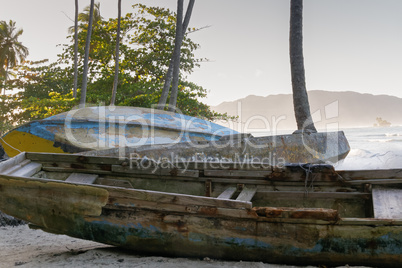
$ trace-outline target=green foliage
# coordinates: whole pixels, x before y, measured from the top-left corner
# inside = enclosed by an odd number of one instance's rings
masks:
[[[16,66],[18,62],[23,62],[29,53],[28,49],[17,39],[22,35],[23,31],[22,29],[17,29],[14,21],[10,20],[8,23],[4,21],[0,21],[0,77],[2,77],[4,82],[7,78],[8,73],[8,68],[12,68]]]
[[[134,13],[127,13],[121,20],[120,68],[118,88],[115,105],[121,105],[143,107],[152,107],[157,104],[162,90],[164,77],[167,70],[174,46],[175,28],[175,15],[169,10],[157,7],[148,7],[141,4],[133,5]],[[10,122],[19,124],[34,119],[41,119],[70,109],[78,104],[80,100],[72,97],[73,79],[74,39],[70,35],[71,43],[63,45],[63,51],[58,57],[57,61],[53,63],[45,61],[29,62],[14,69],[15,78],[8,81],[7,85],[9,89],[22,89],[7,100],[12,107],[13,114],[9,115]],[[103,105],[110,102],[114,77],[114,53],[117,28],[117,19],[102,20],[102,18],[94,24],[90,52],[87,93],[87,103],[94,105]],[[185,114],[213,120],[231,117],[213,112],[207,105],[198,100],[206,96],[206,90],[199,86],[186,80],[184,73],[190,73],[200,64],[194,55],[194,51],[200,46],[185,36],[182,48],[180,90],[178,98],[178,108]],[[82,75],[86,30],[85,25],[81,25],[78,35],[79,39],[79,61],[78,70]],[[78,86],[83,82],[78,81]]]
[[[15,114],[11,111],[13,111],[17,108],[17,101],[14,100],[13,97],[5,95],[1,95],[3,96],[0,96],[0,136],[1,136],[5,133],[13,128],[13,124],[12,124],[16,119]]]

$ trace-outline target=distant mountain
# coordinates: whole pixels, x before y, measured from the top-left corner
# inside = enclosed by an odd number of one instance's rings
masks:
[[[386,95],[381,95],[363,94],[349,91],[345,92],[333,92],[318,90],[308,92],[311,110],[317,128],[324,129],[336,127],[343,128],[372,126],[377,122],[376,118],[381,118],[389,122],[393,125],[402,125],[402,98]],[[294,116],[292,94],[280,94],[278,95],[270,95],[265,97],[252,95],[245,98],[230,102],[224,102],[212,108],[214,110],[221,113],[227,112],[230,115],[239,116],[239,120],[242,125],[242,131],[247,132],[257,131],[265,129],[271,130],[282,129],[287,129],[291,130],[296,128],[296,124]]]

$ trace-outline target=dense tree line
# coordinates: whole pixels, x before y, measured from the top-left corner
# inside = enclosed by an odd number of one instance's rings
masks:
[[[176,31],[176,14],[167,9],[139,4],[133,6],[133,12],[119,18],[103,19],[100,15],[99,6],[95,6],[91,40],[89,44],[87,87],[86,102],[92,105],[110,105],[112,96],[112,90],[115,79],[116,60],[117,54],[119,59],[117,92],[115,96],[114,105],[121,105],[143,107],[151,107],[158,104],[174,48]],[[87,7],[78,17],[77,31],[72,27],[68,39],[71,43],[62,45],[62,51],[55,62],[50,62],[46,60],[24,62],[27,53],[22,53],[20,64],[9,65],[12,75],[5,82],[3,68],[1,87],[10,94],[2,96],[1,119],[8,124],[20,124],[30,120],[44,118],[70,109],[80,104],[81,88],[77,88],[78,95],[74,96],[74,65],[75,53],[74,38],[77,33],[77,85],[82,85],[84,66],[84,55],[88,29],[89,10]],[[206,96],[206,89],[188,80],[185,74],[190,74],[200,63],[201,59],[195,59],[194,52],[199,46],[188,37],[188,33],[196,29],[191,29],[183,35],[180,53],[180,77],[178,87],[177,108],[187,115],[200,117],[208,119],[227,118],[227,115],[217,114],[198,99]],[[119,53],[115,54],[118,28],[120,23]]]
[[[183,0],[178,0],[176,14],[167,9],[139,4],[133,6],[133,12],[121,17],[121,0],[118,1],[119,9],[118,18],[106,20],[101,16],[100,5],[91,0],[91,5],[78,14],[78,1],[75,1],[76,19],[75,26],[70,28],[69,44],[63,45],[63,51],[55,62],[50,63],[46,60],[34,62],[24,62],[29,50],[17,40],[23,31],[16,28],[15,22],[0,22],[0,84],[2,91],[0,113],[0,131],[7,129],[16,124],[20,124],[30,120],[44,118],[70,109],[79,104],[105,105],[105,104],[130,106],[167,108],[172,111],[176,109],[188,115],[210,119],[230,118],[225,114],[217,114],[198,99],[206,96],[206,89],[187,80],[186,76],[199,66],[200,59],[195,59],[194,52],[199,46],[188,37],[189,32],[196,30],[187,28],[195,0],[190,0],[185,17],[183,15]],[[303,0],[290,0],[291,5],[290,26],[290,55],[294,105],[298,131],[317,132],[311,118],[305,81],[302,39],[302,24]],[[169,106],[165,105],[170,96]]]

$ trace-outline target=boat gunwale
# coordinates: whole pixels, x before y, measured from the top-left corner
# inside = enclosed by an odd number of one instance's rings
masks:
[[[254,220],[258,222],[284,223],[295,224],[337,225],[366,226],[402,226],[402,219],[387,219],[365,218],[342,217],[335,221],[331,221],[303,218],[272,218],[261,216],[251,212],[257,207],[252,207],[252,202],[233,200],[224,200],[224,203],[242,205],[237,207],[215,206],[201,205],[197,208],[208,207],[215,208],[213,217],[226,217],[247,220]],[[124,192],[126,193],[135,192],[143,194],[153,194],[167,196],[171,197],[178,196],[188,197],[194,201],[194,204],[189,204],[189,206],[195,206],[200,205],[195,201],[204,201],[202,200],[216,201],[217,197],[209,197],[193,195],[189,195],[156,191],[136,189],[132,189],[121,187],[110,186],[95,184],[86,184],[48,179],[7,175],[0,174],[0,178],[9,179],[14,179],[26,181],[36,181],[46,183],[50,182],[60,184],[71,184],[88,187],[94,187],[108,190],[109,193],[119,193]],[[191,208],[185,211],[170,211],[170,213],[189,214],[202,217],[211,217],[212,215],[205,214],[198,212],[191,211]],[[105,208],[116,210],[123,210],[138,209],[138,208],[122,206],[115,206],[106,204]],[[150,207],[141,207],[141,210],[165,211],[154,206],[154,208]],[[150,201],[148,202],[157,204],[157,201]],[[142,199],[132,198],[135,200],[144,200]],[[275,207],[265,207],[268,208],[277,208]],[[298,209],[298,207],[294,207],[293,208]],[[236,213],[238,210],[240,214]]]
[[[128,192],[132,191],[144,194],[148,193],[153,194],[157,194],[167,196],[178,196],[189,197],[193,200],[216,200],[216,197],[210,197],[195,195],[191,195],[181,194],[159,191],[136,189],[95,184],[89,184],[88,187],[96,187],[105,189],[116,192]],[[56,157],[56,159],[52,158],[50,162],[58,162],[59,158],[65,159],[66,157],[74,162],[85,159],[85,163],[96,163],[103,164],[107,162],[111,165],[118,163],[121,164],[128,160],[126,158],[122,159],[115,157],[87,156],[69,154],[49,154],[51,155]],[[349,217],[345,218],[341,218],[336,223],[336,224],[347,225],[370,225],[377,226],[382,225],[397,226],[402,225],[402,219],[387,219],[365,218],[358,218]],[[50,155],[47,153],[39,153],[22,152],[18,156],[9,159],[1,163],[0,167],[4,165],[9,161],[10,164],[17,164],[27,160],[42,162],[43,158]],[[22,177],[10,175],[0,174],[2,178],[18,179],[28,181],[52,182],[59,183],[64,183],[81,185],[83,184],[63,181],[59,180],[30,177]],[[241,204],[241,206],[234,208],[231,206],[216,206],[217,208],[226,209],[232,209],[253,210],[252,202],[233,200],[224,200],[230,204]],[[278,218],[276,219],[269,219],[268,221],[277,222],[308,223],[308,219],[303,220]],[[359,194],[355,198],[360,197],[365,198],[371,193],[357,192],[349,192],[353,195]],[[104,175],[124,175],[124,173],[110,171],[109,173],[105,171]],[[84,173],[104,173],[97,170],[79,170]],[[256,180],[251,180],[249,184],[258,184]],[[202,177],[204,179],[215,180],[211,177]],[[322,221],[321,224],[335,224],[328,222]],[[366,183],[370,183],[369,178],[363,182]],[[320,224],[318,221],[312,221],[316,224]],[[391,171],[401,171],[398,169],[394,169]],[[198,181],[201,177],[200,178],[192,178]],[[257,181],[266,182],[263,179]],[[348,195],[348,193],[342,193],[342,195]],[[400,180],[396,178],[389,180]],[[353,182],[350,179],[347,183]],[[265,184],[273,183],[268,181]],[[243,181],[247,184],[247,179]],[[264,222],[268,219],[262,219]],[[231,178],[226,181],[230,182]],[[223,178],[215,178],[219,180]],[[277,181],[276,181],[276,183],[282,183]]]

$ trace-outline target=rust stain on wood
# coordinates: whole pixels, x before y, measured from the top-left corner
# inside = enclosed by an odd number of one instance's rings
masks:
[[[199,213],[210,216],[214,216],[218,213],[218,209],[213,207],[201,207],[199,211],[201,212]]]
[[[252,209],[260,216],[270,218],[279,218],[302,219],[307,219],[322,220],[326,221],[335,222],[339,220],[339,215],[337,210],[317,208],[292,208],[270,207],[256,207]]]

